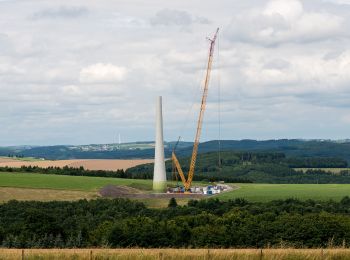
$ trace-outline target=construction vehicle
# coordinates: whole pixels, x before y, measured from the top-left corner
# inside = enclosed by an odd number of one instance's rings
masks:
[[[175,173],[178,173],[180,177],[183,184],[185,193],[189,193],[194,175],[195,168],[198,151],[199,142],[201,134],[202,127],[204,114],[206,106],[210,77],[212,66],[215,43],[219,31],[218,27],[212,39],[207,38],[210,42],[209,54],[206,72],[201,103],[199,116],[197,124],[196,136],[195,137],[189,171],[187,177],[185,176],[180,164],[179,160],[177,158],[175,153],[175,149],[173,149],[172,154],[173,169],[175,170]]]

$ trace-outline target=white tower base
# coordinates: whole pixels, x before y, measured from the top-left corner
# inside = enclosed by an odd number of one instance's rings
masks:
[[[163,131],[162,105],[162,98],[160,95],[157,99],[156,110],[156,128],[155,151],[154,171],[153,182],[153,190],[157,192],[164,192],[166,189],[166,175],[164,155]]]

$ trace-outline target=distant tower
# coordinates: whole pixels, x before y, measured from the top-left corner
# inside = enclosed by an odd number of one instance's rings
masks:
[[[118,137],[118,143],[120,146],[121,142],[121,136],[119,132]]]
[[[166,176],[165,165],[164,154],[163,133],[163,129],[162,106],[162,98],[160,95],[157,99],[156,108],[156,128],[155,151],[154,171],[153,184],[153,190],[159,192],[164,192],[166,188]]]

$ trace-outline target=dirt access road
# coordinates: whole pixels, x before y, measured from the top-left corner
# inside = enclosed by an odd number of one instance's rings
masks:
[[[160,199],[181,198],[193,199],[196,198],[202,198],[206,195],[200,194],[194,194],[172,193],[151,193],[147,192],[137,189],[131,187],[123,186],[107,185],[99,190],[99,194],[103,197],[116,198],[122,198],[145,199],[152,199],[150,198]]]
[[[199,199],[207,197],[212,197],[216,195],[210,195],[191,193],[193,194],[175,193],[152,193],[143,191],[135,188],[124,186],[107,185],[99,190],[99,194],[103,197],[116,198],[124,198],[145,199],[149,199],[153,198],[158,199],[182,198],[187,199]],[[220,184],[226,187],[226,191],[223,192],[228,192],[240,188],[236,185],[232,186],[224,184]]]

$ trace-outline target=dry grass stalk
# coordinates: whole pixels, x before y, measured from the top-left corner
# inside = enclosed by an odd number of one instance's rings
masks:
[[[302,260],[317,260],[350,259],[350,249],[339,248],[337,249],[253,249],[167,249],[24,249],[24,259],[51,259],[49,260],[64,259],[93,260],[103,259],[134,260],[132,259],[149,260],[208,260],[224,260],[228,259],[233,260]],[[0,259],[7,260],[18,259],[22,258],[22,249],[0,249]]]

